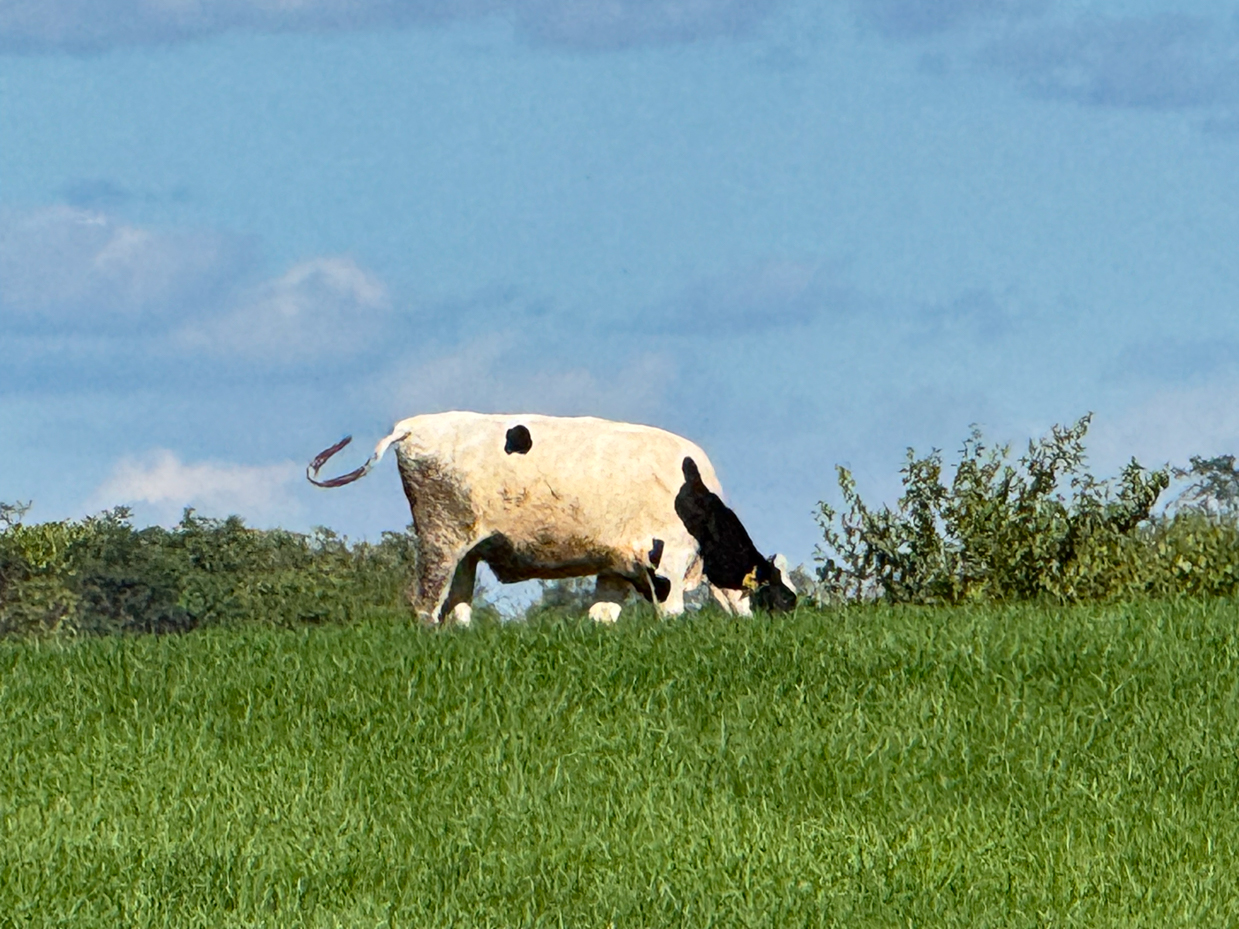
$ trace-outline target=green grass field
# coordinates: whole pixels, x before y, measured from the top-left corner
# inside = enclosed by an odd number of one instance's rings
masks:
[[[444,633],[427,632],[394,615],[374,615],[354,625],[287,630],[252,624],[169,636],[0,642],[0,926],[199,926],[1221,926],[1239,923],[1239,606],[1217,601],[1069,608],[854,609],[735,621],[711,611],[667,622],[627,614],[614,629],[553,617]]]

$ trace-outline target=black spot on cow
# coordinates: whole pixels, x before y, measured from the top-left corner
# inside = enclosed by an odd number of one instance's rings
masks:
[[[664,549],[664,541],[660,539],[654,538],[651,549],[649,553],[649,561],[653,568],[659,567]]]
[[[656,597],[659,603],[665,602],[669,595],[671,587],[670,580],[663,576],[655,574],[652,569],[648,569],[650,580]]]
[[[739,519],[702,481],[698,467],[691,457],[685,457],[682,463],[684,482],[675,498],[675,511],[689,532],[699,544],[706,577],[713,586],[728,589],[744,589],[748,585],[757,587],[752,596],[753,607],[774,611],[794,609],[796,599],[794,593],[784,585],[779,570],[758,551]]]
[[[525,425],[517,425],[507,430],[504,451],[508,454],[526,454],[532,447],[532,440],[530,432]]]

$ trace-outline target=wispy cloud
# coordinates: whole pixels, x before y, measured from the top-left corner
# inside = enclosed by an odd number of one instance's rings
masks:
[[[259,258],[254,242],[215,231],[158,230],[127,223],[105,212],[57,206],[31,212],[0,214],[0,330],[21,355],[11,364],[71,366],[77,374],[88,374],[91,367],[115,372],[125,357],[149,365],[188,359],[218,363],[233,361],[261,369],[357,357],[359,353],[390,349],[394,313],[386,285],[347,256],[319,256],[298,263],[276,277],[262,281],[256,273]]]
[[[483,12],[490,2],[463,0],[279,0],[198,0],[194,2],[168,2],[164,0],[42,0],[23,2],[0,3],[0,51],[24,53],[58,51],[89,53],[120,46],[175,43],[235,31],[302,31],[348,29],[436,22]]]
[[[335,357],[349,357],[376,344],[390,320],[391,303],[385,286],[347,257],[321,257],[297,264],[280,277],[264,283],[239,297],[229,311],[204,321],[191,323],[177,337],[189,349],[199,349],[221,356],[236,357],[267,364],[282,365]]]
[[[924,69],[941,74],[965,65],[1011,81],[1029,96],[1103,108],[1190,112],[1201,117],[1200,127],[1219,133],[1232,133],[1239,124],[1239,27],[1235,22],[1175,11],[1125,15],[1077,14],[1069,6],[1042,0],[853,0],[860,19],[883,36],[921,50]]]
[[[911,324],[914,338],[919,340],[929,336],[940,338],[966,337],[991,342],[1009,333],[1015,324],[1014,316],[1003,300],[990,291],[974,288],[963,292],[953,299],[924,306],[911,315]]]
[[[676,378],[676,365],[670,357],[657,351],[617,351],[613,342],[594,344],[586,338],[558,353],[520,331],[498,330],[446,349],[423,351],[419,357],[401,359],[375,375],[370,388],[375,403],[390,407],[391,416],[408,416],[413,412],[458,409],[501,412],[529,410],[562,415],[597,415],[618,419],[647,417],[660,408]],[[399,397],[398,406],[392,404],[392,397]]]
[[[1048,0],[854,0],[854,5],[863,20],[887,37],[899,39],[917,38],[946,32],[979,24],[1014,21],[1043,12],[1048,6]]]
[[[922,347],[928,339],[939,343],[963,340],[992,342],[1012,332],[1018,321],[1006,297],[982,288],[970,288],[948,299],[931,302],[896,300],[876,289],[862,289],[851,283],[835,263],[772,258],[719,274],[697,278],[639,313],[637,330],[656,334],[734,340],[773,334],[784,337],[797,330],[817,330],[815,335],[804,334],[796,338],[815,340],[826,326],[837,335],[842,329],[870,328],[877,319],[883,332]]]
[[[1211,339],[1165,339],[1135,342],[1122,349],[1107,370],[1106,375],[1110,380],[1128,382],[1157,382],[1179,384],[1199,383],[1203,381],[1215,379],[1222,373],[1234,372],[1239,366],[1239,345],[1231,338],[1221,336]]]
[[[185,308],[207,306],[221,297],[250,271],[254,256],[250,244],[241,238],[209,231],[155,230],[121,222],[102,212],[63,206],[55,206],[25,213],[0,212],[0,325],[30,328],[71,327],[79,332],[147,325],[154,317],[168,319]]]
[[[1170,387],[1154,393],[1115,417],[1098,417],[1090,436],[1090,447],[1096,460],[1107,466],[1118,464],[1134,455],[1145,465],[1156,465],[1167,461],[1184,467],[1191,455],[1239,454],[1239,381],[1232,375],[1223,375],[1200,384]]]
[[[751,335],[806,325],[823,313],[853,313],[865,300],[856,290],[836,280],[832,268],[822,263],[775,258],[754,263],[719,275],[703,277],[691,282],[667,299],[647,308],[641,314],[640,329],[651,332],[709,337],[720,336]]]
[[[196,2],[168,2],[164,0],[18,0],[0,4],[0,52],[95,52],[119,46],[172,43],[237,31],[266,32],[351,30],[415,26],[491,17],[510,20],[521,35],[536,43],[576,49],[595,50],[689,42],[702,39],[749,36],[781,0],[200,0]]]
[[[139,506],[142,516],[151,517],[164,524],[176,523],[185,507],[193,507],[212,517],[242,512],[252,522],[275,523],[296,515],[299,508],[291,490],[302,472],[302,467],[292,462],[258,466],[219,462],[186,463],[171,450],[158,449],[139,457],[125,457],[116,464],[111,474],[93,493],[88,506],[93,510],[119,505]]]
[[[513,11],[520,32],[543,44],[583,49],[608,50],[634,46],[678,44],[713,38],[736,38],[751,35],[781,0],[526,0],[496,4],[495,8]]]
[[[1172,110],[1232,106],[1239,102],[1239,33],[1232,27],[1205,18],[1174,13],[1142,17],[1082,17],[1065,23],[1047,23],[1021,29],[993,41],[980,55],[981,62],[1010,77],[1031,94],[1102,107]]]
[[[189,190],[182,184],[167,190],[136,190],[106,177],[84,177],[72,180],[61,187],[60,194],[66,204],[79,210],[112,212],[136,202],[144,203],[183,202],[189,199]]]
[[[104,178],[87,178],[76,180],[66,185],[62,190],[65,201],[72,206],[83,210],[98,209],[115,209],[133,200],[134,196],[133,192],[119,184]]]

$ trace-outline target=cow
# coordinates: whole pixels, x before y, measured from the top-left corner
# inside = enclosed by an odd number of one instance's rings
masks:
[[[416,572],[408,594],[413,610],[424,622],[468,624],[478,562],[485,561],[501,583],[596,575],[593,619],[614,622],[628,593],[634,589],[668,615],[683,612],[685,593],[699,586],[704,573],[721,605],[735,613],[748,613],[750,602],[769,610],[793,607],[796,599],[772,561],[760,556],[735,515],[722,502],[720,485],[707,455],[691,441],[658,428],[592,418],[459,412],[418,415],[398,422],[361,467],[339,477],[319,481],[321,467],[352,440],[348,436],[311,460],[306,477],[318,487],[339,487],[365,476],[393,444],[417,542]]]

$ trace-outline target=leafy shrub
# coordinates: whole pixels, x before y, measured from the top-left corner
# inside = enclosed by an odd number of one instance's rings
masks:
[[[240,518],[204,519],[188,509],[179,525],[169,531],[158,526],[135,530],[124,507],[82,520],[24,525],[20,509],[10,505],[0,515],[0,633],[64,630],[88,633],[123,632],[170,632],[251,618],[282,625],[345,621],[366,608],[398,605],[414,559],[413,539],[403,534],[385,533],[380,544],[352,544],[323,528],[307,535],[278,530],[261,531],[246,527]]]
[[[1200,456],[1191,456],[1188,469],[1174,469],[1175,477],[1195,479],[1181,494],[1179,503],[1195,507],[1211,514],[1230,517],[1239,516],[1239,471],[1236,467],[1235,455],[1225,455],[1207,459]]]
[[[1193,458],[1191,469],[1174,471],[1175,476],[1196,478],[1170,510],[1156,515],[1153,510],[1172,479],[1170,468],[1147,470],[1133,458],[1113,480],[1099,480],[1085,468],[1084,440],[1091,417],[1086,416],[1070,426],[1056,426],[1047,437],[1029,442],[1027,453],[1012,464],[1009,446],[988,447],[976,428],[964,443],[950,483],[945,482],[940,451],[920,457],[910,448],[901,474],[904,490],[895,507],[871,508],[864,503],[847,468],[837,469],[845,509],[841,513],[823,501],[817,514],[826,545],[818,551],[819,600],[881,599],[892,602],[931,603],[1049,598],[1070,601],[1181,594],[1232,595],[1239,584],[1239,478],[1232,455],[1214,459]]]

